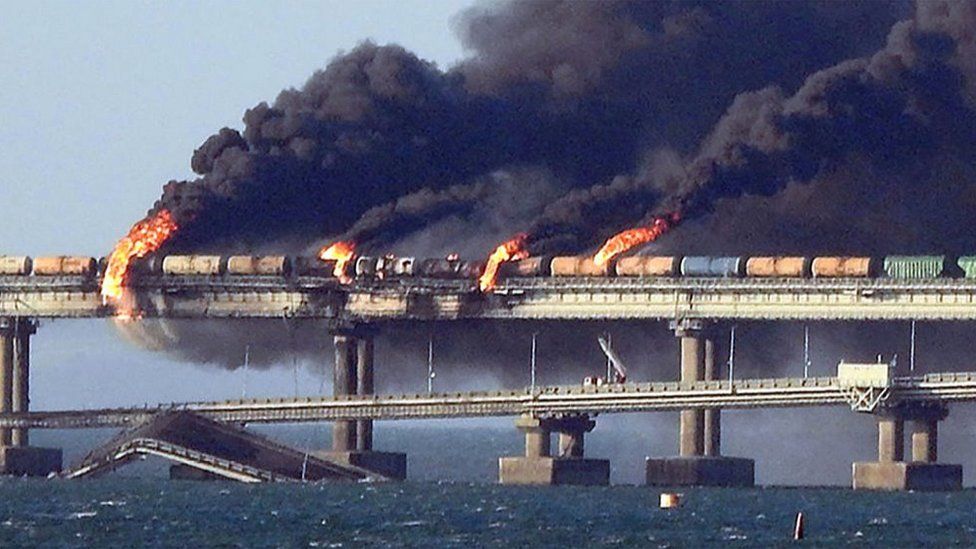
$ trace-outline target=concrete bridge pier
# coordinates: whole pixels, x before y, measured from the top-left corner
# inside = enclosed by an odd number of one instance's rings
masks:
[[[393,452],[378,452],[373,450],[373,420],[340,420],[334,422],[332,434],[332,450],[326,453],[326,457],[344,464],[366,469],[388,479],[401,480],[406,479],[406,454]],[[366,397],[374,394],[374,343],[375,331],[364,326],[333,333],[335,356],[333,372],[333,395],[338,398],[353,396]]]
[[[30,338],[36,331],[36,323],[27,318],[1,318],[0,323],[0,413],[23,413],[29,410]],[[22,476],[45,476],[53,472],[59,472],[62,467],[62,452],[61,449],[30,447],[28,430],[22,427],[12,429],[0,429],[0,474]]]
[[[705,456],[716,457],[721,455],[721,410],[717,408],[704,409],[703,416],[704,429],[703,434],[703,448]],[[704,340],[704,380],[711,381],[720,379],[720,372],[715,360],[715,347],[714,338],[709,337]]]
[[[555,485],[609,485],[609,460],[584,458],[584,435],[595,427],[595,422],[586,415],[542,418],[530,415],[523,415],[516,420],[516,427],[525,435],[525,457],[503,457],[499,459],[499,480],[501,484]],[[551,436],[554,432],[559,434],[558,456],[551,456]]]
[[[871,490],[958,490],[962,488],[962,465],[937,463],[938,422],[946,418],[948,413],[947,406],[940,404],[902,407],[881,412],[878,416],[878,462],[855,462],[853,466],[852,483],[854,489]],[[911,442],[911,461],[905,461],[905,421],[912,425]]]
[[[356,394],[361,396],[374,395],[374,343],[373,336],[358,338],[357,345],[356,370]],[[362,452],[373,450],[373,420],[356,420],[356,450]]]
[[[754,486],[754,461],[750,459],[721,456],[721,418],[719,409],[689,409],[680,412],[679,439],[679,456],[667,458],[646,458],[646,484],[656,486]],[[680,341],[680,370],[682,383],[720,380],[721,372],[715,360],[714,330],[698,320],[673,321],[670,326]]]
[[[345,333],[334,334],[335,359],[333,371],[333,396],[339,398],[357,394],[357,340],[351,334]],[[357,449],[357,435],[356,422],[347,420],[334,421],[332,433],[332,452],[349,452]]]

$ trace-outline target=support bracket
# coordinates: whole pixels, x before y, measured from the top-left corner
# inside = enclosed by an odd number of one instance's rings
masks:
[[[853,411],[863,413],[874,413],[882,405],[886,403],[891,393],[890,387],[848,387],[844,392],[845,398]]]

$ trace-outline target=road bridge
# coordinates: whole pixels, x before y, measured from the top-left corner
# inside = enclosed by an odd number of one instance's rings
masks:
[[[364,396],[279,398],[162,404],[154,406],[0,414],[0,428],[61,429],[125,427],[143,422],[158,414],[178,411],[190,412],[215,420],[234,423],[293,423],[350,420],[408,420],[532,415],[542,417],[568,415],[595,415],[611,413],[672,411],[719,408],[779,408],[847,405],[864,412],[907,405],[940,405],[953,402],[976,401],[976,371],[896,378],[885,394],[865,399],[863,392],[843,386],[837,377],[782,378],[706,381],[694,383],[664,382],[614,384],[599,386],[551,386],[511,390]]]
[[[407,320],[449,320],[470,319],[505,320],[535,319],[539,320],[690,319],[727,320],[976,320],[976,280],[951,278],[922,280],[864,279],[720,279],[528,278],[503,280],[491,294],[481,294],[472,281],[406,279],[342,285],[332,278],[303,277],[298,279],[267,277],[161,277],[141,279],[128,288],[137,313],[146,318],[316,318],[348,323],[362,323]],[[0,317],[67,318],[111,317],[116,311],[103,303],[96,281],[73,277],[0,277]]]

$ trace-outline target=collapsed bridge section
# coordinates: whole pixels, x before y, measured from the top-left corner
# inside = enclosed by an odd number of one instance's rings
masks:
[[[322,456],[289,448],[230,424],[214,421],[189,412],[163,412],[115,437],[83,458],[78,464],[63,473],[65,478],[81,478],[98,476],[112,471],[141,456],[158,456],[173,462],[170,474],[184,478],[222,478],[246,482],[341,480],[357,481],[376,478],[373,473],[353,466],[332,461]]]

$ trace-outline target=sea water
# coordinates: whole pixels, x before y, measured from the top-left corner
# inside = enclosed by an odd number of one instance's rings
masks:
[[[0,547],[36,546],[61,547],[219,546],[224,547],[547,547],[697,547],[715,545],[734,547],[796,546],[792,540],[795,515],[802,511],[807,523],[803,546],[910,547],[976,546],[976,490],[949,493],[896,493],[856,492],[842,488],[682,489],[682,507],[668,510],[658,509],[661,489],[639,486],[642,451],[650,442],[607,432],[587,444],[587,454],[610,458],[614,487],[519,487],[496,485],[498,456],[520,454],[523,440],[505,421],[500,428],[408,427],[377,423],[377,444],[382,449],[407,452],[410,481],[402,483],[338,483],[245,485],[231,482],[169,481],[166,462],[149,459],[99,479],[77,481],[9,478],[0,480]],[[69,464],[113,431],[32,432],[32,444],[63,447]],[[294,446],[313,448],[328,444],[328,426],[256,427],[257,430]],[[812,461],[833,463],[826,470],[837,483],[849,483],[850,457],[817,454]],[[768,478],[771,461],[757,461],[757,478]],[[797,475],[811,462],[792,463]]]
[[[103,547],[163,546],[286,547],[520,547],[531,546],[698,547],[708,545],[743,547],[791,546],[795,513],[802,511],[806,519],[806,546],[971,546],[976,544],[976,492],[938,493],[857,493],[844,489],[683,489],[682,507],[666,510],[658,509],[659,490],[636,486],[595,487],[508,487],[478,483],[294,484],[245,485],[227,482],[198,482],[114,477],[91,481],[55,481],[8,479],[0,482],[0,546]]]

